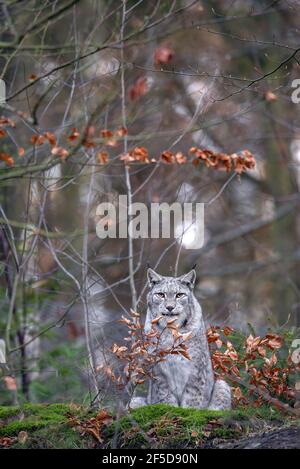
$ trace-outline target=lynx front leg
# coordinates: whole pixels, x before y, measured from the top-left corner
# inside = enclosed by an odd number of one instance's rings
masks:
[[[208,409],[213,410],[224,410],[231,409],[231,391],[230,387],[225,381],[221,380],[216,380],[214,384],[214,386],[210,402],[208,408]]]
[[[159,382],[155,381],[151,381],[150,384],[148,397],[147,402],[148,400],[148,404],[163,404],[161,403],[168,404],[174,406],[178,406],[178,403],[176,397],[170,390],[166,382],[163,379]]]

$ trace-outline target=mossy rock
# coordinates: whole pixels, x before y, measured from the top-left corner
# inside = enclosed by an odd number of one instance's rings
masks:
[[[161,404],[145,406],[134,410],[108,425],[104,425],[101,429],[101,443],[96,441],[92,436],[86,433],[83,437],[79,427],[70,425],[70,417],[75,417],[81,424],[97,414],[97,410],[93,410],[72,404],[26,404],[21,407],[0,407],[0,442],[2,437],[12,438],[12,447],[17,448],[89,448],[93,447],[110,448],[113,442],[117,441],[117,446],[124,448],[189,448],[202,447],[214,440],[238,438],[245,436],[249,432],[264,428],[274,422],[283,421],[283,417],[277,412],[267,407],[256,409],[240,409],[229,411],[214,411],[182,408]],[[26,432],[26,440],[22,443],[18,437],[21,432]]]
[[[129,414],[121,418],[118,422],[114,422],[107,430],[106,434],[108,442],[117,431],[118,437],[118,446],[126,448],[194,448],[205,444],[207,440],[238,438],[252,431],[263,428],[276,422],[282,422],[282,415],[266,406],[258,409],[239,409],[228,411],[216,411],[174,407],[164,404],[156,404],[142,407],[134,410]]]
[[[69,422],[69,417],[73,415],[83,418],[87,416],[89,412],[87,409],[69,404],[26,404],[21,407],[11,406],[13,407],[0,407],[0,437],[11,437],[13,438],[18,436],[20,432],[26,432],[29,436],[23,444],[19,443],[17,437],[12,447],[17,448],[81,448],[88,447],[88,439],[82,438],[77,430],[72,428]]]

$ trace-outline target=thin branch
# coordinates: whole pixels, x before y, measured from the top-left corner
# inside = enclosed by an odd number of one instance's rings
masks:
[[[121,29],[120,34],[122,47],[121,50],[121,85],[122,107],[122,119],[123,127],[127,130],[126,107],[126,100],[125,79],[124,46],[124,33],[126,17],[126,0],[122,0],[123,2],[122,17]],[[132,301],[132,308],[135,312],[137,303],[137,296],[134,277],[134,270],[133,247],[133,242],[132,238],[128,232],[128,250],[129,260],[128,258],[129,269],[130,285]],[[125,177],[128,200],[128,206],[130,207],[132,203],[132,191],[130,175],[129,169],[128,165],[125,165]],[[127,138],[125,134],[124,141],[124,153],[127,154]]]

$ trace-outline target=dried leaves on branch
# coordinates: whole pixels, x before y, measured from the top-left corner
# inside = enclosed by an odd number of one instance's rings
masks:
[[[214,152],[207,149],[201,149],[194,147],[190,148],[187,155],[181,152],[173,152],[166,150],[159,155],[150,156],[149,151],[146,147],[134,147],[127,152],[115,155],[110,155],[108,149],[118,147],[124,137],[128,135],[128,130],[122,127],[115,130],[103,129],[98,130],[93,126],[88,126],[81,133],[75,126],[70,133],[61,138],[66,142],[60,145],[57,144],[57,137],[52,132],[45,132],[42,134],[33,134],[30,140],[30,149],[34,148],[41,147],[47,144],[50,146],[50,154],[55,157],[59,157],[63,163],[73,154],[74,144],[81,146],[86,149],[97,149],[97,159],[99,164],[106,164],[113,160],[123,161],[125,164],[138,163],[146,164],[163,162],[169,164],[177,164],[181,165],[192,162],[196,167],[203,162],[207,168],[213,168],[217,170],[229,171],[233,171],[239,174],[247,170],[252,170],[255,166],[255,159],[250,151],[244,150],[238,153],[230,154]],[[0,117],[0,139],[7,136],[6,127],[15,128],[16,126],[15,122],[5,117]],[[17,162],[13,156],[6,152],[0,152],[0,160],[8,166],[14,166]],[[21,158],[25,155],[25,149],[18,146],[17,151],[18,157]]]
[[[222,328],[215,326],[207,329],[207,336],[212,358],[213,368],[217,379],[222,377],[232,386],[234,405],[243,406],[253,405],[258,407],[268,402],[279,409],[283,409],[289,406],[292,410],[296,403],[299,384],[297,380],[300,370],[300,361],[292,360],[292,355],[283,337],[276,334],[270,333],[263,337],[250,335],[247,337],[240,332],[229,327]],[[172,319],[168,321],[165,329],[159,330],[156,325],[160,318],[152,321],[152,328],[150,332],[145,332],[140,320],[139,314],[132,312],[130,319],[123,317],[120,322],[126,325],[129,334],[124,340],[126,345],[113,344],[111,351],[116,358],[119,365],[118,370],[110,366],[102,366],[97,369],[108,376],[118,388],[123,388],[129,384],[136,386],[144,383],[146,379],[154,379],[153,370],[155,365],[165,360],[168,355],[180,354],[189,360],[188,343],[191,333],[181,334]],[[161,340],[162,335],[168,328],[172,334],[173,340],[167,347]]]
[[[233,396],[236,405],[254,405],[259,407],[267,401],[276,407],[281,408],[286,404],[296,405],[297,375],[300,371],[300,362],[293,361],[290,352],[283,337],[276,334],[270,333],[263,337],[250,335],[246,337],[237,331],[231,328],[210,327],[207,332],[208,341],[210,346],[214,371],[217,377],[224,377],[233,387]]]
[[[104,409],[101,409],[96,416],[89,419],[84,420],[75,415],[70,415],[68,419],[70,426],[74,428],[80,432],[81,436],[90,435],[94,437],[100,444],[103,440],[102,435],[102,431],[104,427],[110,424],[113,420],[112,416]]]
[[[167,355],[181,355],[189,360],[188,347],[186,343],[192,334],[181,334],[174,323],[175,319],[167,321],[166,327],[160,330],[155,326],[161,317],[152,321],[152,327],[149,332],[145,332],[138,313],[132,312],[130,319],[124,317],[119,321],[127,326],[128,330],[128,336],[124,340],[127,345],[119,346],[116,344],[112,345],[111,351],[121,365],[122,371],[118,372],[107,366],[102,366],[97,369],[103,372],[119,387],[123,389],[129,382],[135,386],[144,383],[147,378],[153,379],[153,369],[155,365],[166,360]],[[167,330],[172,334],[172,340],[167,346],[162,344],[162,336]]]
[[[194,154],[196,158],[194,159],[193,164],[198,165],[202,160],[207,167],[214,167],[215,169],[224,170],[228,172],[232,170],[239,174],[249,169],[253,169],[255,166],[255,161],[254,157],[250,151],[244,150],[238,154],[236,153],[231,154],[219,153],[215,153],[209,150],[201,150],[195,147],[190,149],[190,153]]]

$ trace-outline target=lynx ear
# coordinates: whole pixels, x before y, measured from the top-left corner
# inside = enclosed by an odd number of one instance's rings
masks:
[[[194,269],[192,269],[189,273],[182,275],[184,276],[179,277],[179,279],[182,283],[186,285],[192,289],[194,288],[196,277],[196,273]]]
[[[162,279],[162,277],[153,270],[150,267],[147,272],[147,276],[150,288],[151,287],[152,287],[157,283],[159,283]]]

